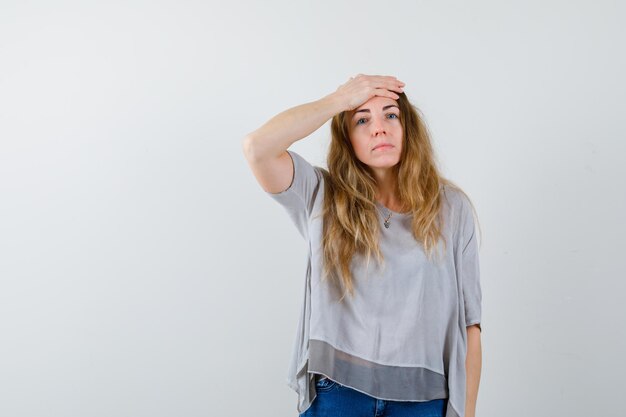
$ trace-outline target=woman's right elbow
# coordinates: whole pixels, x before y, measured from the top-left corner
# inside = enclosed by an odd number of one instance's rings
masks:
[[[251,137],[249,136],[245,136],[242,141],[241,144],[243,153],[244,153],[247,158],[251,151]]]

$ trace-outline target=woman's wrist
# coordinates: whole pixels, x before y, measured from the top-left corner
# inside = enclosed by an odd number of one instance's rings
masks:
[[[344,111],[348,110],[344,97],[337,93],[338,92],[333,92],[323,97],[320,101],[323,101],[327,107],[331,110],[333,116]]]

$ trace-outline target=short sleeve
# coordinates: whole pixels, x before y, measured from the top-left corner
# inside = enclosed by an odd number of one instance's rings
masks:
[[[314,202],[320,188],[321,178],[322,174],[304,158],[294,151],[286,150],[292,159],[294,169],[292,182],[286,190],[278,193],[265,192],[272,198],[284,207],[302,236],[307,240],[309,233],[309,220],[313,207]]]
[[[482,331],[480,324],[481,320],[481,308],[482,296],[480,280],[480,275],[479,256],[475,224],[472,210],[469,202],[464,197],[461,212],[461,253],[460,257],[461,261],[460,270],[463,293],[466,325],[467,326],[478,324],[479,329]]]

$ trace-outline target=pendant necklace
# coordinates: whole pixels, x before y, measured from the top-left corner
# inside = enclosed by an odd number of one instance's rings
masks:
[[[384,225],[387,230],[390,226],[390,219],[393,213],[391,211],[387,210],[388,212],[386,219],[384,221]]]
[[[390,224],[390,219],[392,215],[391,211],[388,215],[387,219],[385,219],[384,224],[385,227],[388,228],[389,228]]]

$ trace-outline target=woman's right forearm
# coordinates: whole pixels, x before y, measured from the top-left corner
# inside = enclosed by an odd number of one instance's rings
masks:
[[[277,157],[286,150],[295,142],[313,133],[337,113],[346,110],[342,98],[334,94],[330,94],[318,100],[293,107],[278,114],[269,120],[258,129],[245,136],[243,143],[243,148],[248,158],[259,159]]]

